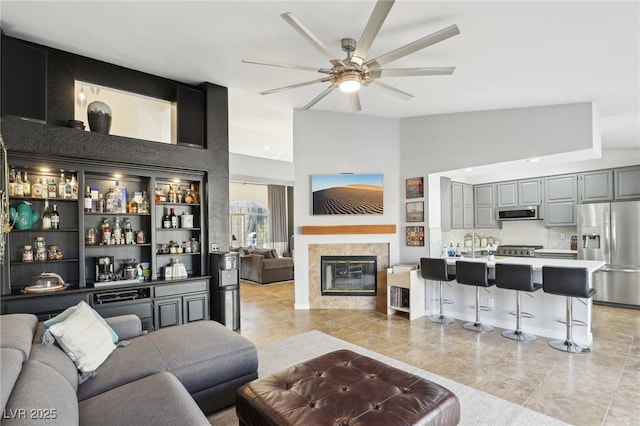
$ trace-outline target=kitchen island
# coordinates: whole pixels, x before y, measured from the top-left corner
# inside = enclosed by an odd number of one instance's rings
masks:
[[[522,318],[522,329],[529,333],[554,339],[563,339],[566,335],[566,325],[556,321],[566,319],[566,297],[548,294],[541,290],[531,294],[533,298],[523,296],[523,311],[533,314],[535,318]],[[487,257],[467,258],[451,257],[446,259],[451,273],[455,273],[455,264],[457,260],[488,263],[490,277],[494,277],[494,268],[496,263],[527,264],[533,267],[535,281],[542,284],[542,266],[549,266],[587,268],[591,287],[592,273],[606,264],[600,261],[520,257],[497,257],[493,260],[488,260]],[[490,307],[491,311],[481,311],[481,323],[504,329],[514,329],[516,318],[508,313],[516,310],[515,291],[503,289],[493,286],[488,288],[489,294],[485,290],[480,291],[481,305]],[[445,315],[467,322],[475,320],[475,312],[473,308],[475,301],[475,286],[461,285],[452,280],[451,287],[445,287],[445,298],[454,302],[445,306]],[[584,304],[575,299],[573,305],[574,319],[585,322],[585,327],[574,325],[573,332],[574,341],[579,344],[590,345],[593,339],[591,329],[592,299],[580,299]],[[427,280],[426,315],[437,314],[439,308],[438,301],[438,283]]]

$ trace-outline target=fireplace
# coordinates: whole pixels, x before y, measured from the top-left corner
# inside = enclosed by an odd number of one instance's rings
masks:
[[[377,292],[377,256],[321,256],[321,294],[328,296],[376,296]]]

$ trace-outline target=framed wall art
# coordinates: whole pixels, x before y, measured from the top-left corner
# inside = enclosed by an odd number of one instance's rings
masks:
[[[418,202],[406,202],[406,222],[424,222],[424,204],[423,200]]]
[[[423,177],[419,177],[413,178],[406,179],[406,197],[407,199],[424,197],[424,181]]]
[[[424,226],[406,226],[406,246],[424,246]]]
[[[366,215],[383,215],[383,188],[383,174],[359,174],[347,173],[345,174],[319,175],[311,175],[312,201],[312,209],[313,215],[330,215],[343,214]]]

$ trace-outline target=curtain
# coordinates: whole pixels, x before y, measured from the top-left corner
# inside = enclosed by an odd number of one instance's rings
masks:
[[[273,247],[281,255],[286,250],[287,244],[287,226],[286,193],[286,187],[279,185],[268,185],[268,206],[270,214],[270,234]]]

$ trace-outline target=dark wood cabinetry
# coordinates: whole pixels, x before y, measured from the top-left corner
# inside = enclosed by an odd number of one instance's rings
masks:
[[[1,77],[1,87],[2,91],[1,112],[3,116],[13,116],[43,122],[47,121],[47,51],[43,48],[14,39],[3,37],[1,47],[2,70]]]
[[[205,146],[204,131],[205,127],[204,118],[204,94],[201,90],[179,85],[177,88],[177,93],[176,97],[177,103],[177,140],[178,144],[204,148]]]
[[[29,168],[31,174],[41,167],[50,167],[50,174],[75,171],[80,200],[65,200],[58,203],[65,224],[57,231],[42,231],[39,224],[27,231],[13,231],[9,234],[5,262],[0,265],[2,313],[33,312],[44,318],[85,300],[107,316],[130,312],[139,315],[150,329],[157,318],[156,289],[168,285],[179,285],[178,296],[179,304],[173,311],[179,323],[208,318],[208,264],[205,260],[212,242],[219,243],[223,251],[227,249],[228,221],[228,101],[226,88],[205,82],[194,86],[2,35],[2,73],[3,77],[1,133],[8,150],[10,163]],[[178,113],[183,114],[184,136],[177,146],[132,138],[68,129],[67,122],[74,117],[75,98],[73,94],[75,79],[156,98],[175,101],[178,87],[183,87]],[[95,294],[118,292],[123,288],[98,289],[90,287],[95,278],[95,257],[112,255],[118,259],[133,258],[138,262],[149,262],[152,273],[151,281],[125,287],[129,289],[149,287],[150,297],[115,304],[96,303]],[[5,86],[9,62],[4,60],[5,48],[12,42],[45,54],[44,70],[32,87],[43,87],[44,97],[26,96],[29,107],[42,110],[45,114],[11,113],[5,107],[11,100]],[[116,172],[130,191],[146,189],[151,202],[149,214],[106,214],[83,211],[82,195],[87,185],[104,189],[114,185]],[[195,182],[200,202],[189,205],[173,203],[177,213],[192,213],[194,218],[193,228],[158,232],[158,216],[165,206],[154,201],[155,182],[162,185],[175,180],[185,184]],[[87,246],[84,239],[87,228],[97,227],[105,216],[109,220],[128,218],[136,230],[144,230],[147,238],[145,244],[109,246]],[[65,256],[61,261],[27,265],[21,261],[20,248],[42,234],[49,244],[58,243]],[[72,286],[56,294],[28,295],[18,293],[29,278],[43,271],[57,272]],[[156,244],[173,241],[182,242],[196,238],[200,245],[199,252],[158,254]],[[189,279],[163,280],[160,272],[175,256],[181,259],[189,273]],[[186,284],[192,281],[204,283],[205,289],[193,292]],[[32,200],[34,209],[43,211],[44,199]],[[10,201],[13,207],[19,200],[15,197]],[[171,323],[168,313],[165,323]],[[194,135],[186,134],[195,129]]]

